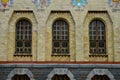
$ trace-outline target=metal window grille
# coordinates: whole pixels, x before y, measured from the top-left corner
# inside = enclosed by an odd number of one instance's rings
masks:
[[[19,20],[17,23],[16,28],[16,53],[28,53],[26,54],[31,53],[32,37],[32,26],[30,22],[28,20],[22,19],[23,20]]]
[[[103,22],[99,20],[95,20],[91,22],[89,28],[89,34],[90,48],[90,53],[93,54],[102,54],[106,53],[106,35],[104,34],[106,34],[105,30],[105,26]]]
[[[69,53],[69,27],[67,23],[68,22],[66,22],[63,20],[59,20],[55,21],[53,25],[53,29],[51,30],[53,30],[52,35],[53,33],[53,53],[61,54],[61,53],[65,54]]]

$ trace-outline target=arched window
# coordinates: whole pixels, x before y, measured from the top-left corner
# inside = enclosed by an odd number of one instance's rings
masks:
[[[66,75],[54,75],[52,79],[53,80],[70,80],[68,76]]]
[[[90,80],[111,80],[107,77],[109,76],[103,75],[97,75],[93,76],[94,77]]]
[[[69,53],[69,27],[66,21],[62,20],[56,20],[53,24],[52,30],[53,38],[53,53],[56,54],[54,53],[61,54],[61,53],[64,54]]]
[[[30,80],[30,78],[26,75],[16,75],[12,77],[12,80]]]
[[[32,26],[30,22],[31,21],[29,21],[25,19],[22,19],[18,21],[16,25],[16,54],[21,53],[19,54],[23,53],[27,53],[25,54],[31,53],[32,37]]]
[[[89,34],[90,48],[90,53],[93,54],[102,54],[106,53],[106,35],[105,26],[103,22],[99,20],[94,20],[90,23],[89,28]]]

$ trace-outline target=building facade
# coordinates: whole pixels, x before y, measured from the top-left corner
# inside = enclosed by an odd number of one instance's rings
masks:
[[[0,0],[0,80],[119,80],[120,78],[120,34],[119,36],[120,30],[120,0]]]

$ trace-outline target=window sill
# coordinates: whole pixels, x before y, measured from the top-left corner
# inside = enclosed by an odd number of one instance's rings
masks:
[[[55,53],[50,56],[70,56],[70,54],[66,53],[68,54],[55,54]]]
[[[33,55],[24,53],[23,54],[19,53],[15,53],[17,54],[14,54],[14,56],[22,56],[20,57],[25,56],[30,56],[31,57]]]
[[[108,55],[106,54],[90,54],[89,57],[108,57]]]

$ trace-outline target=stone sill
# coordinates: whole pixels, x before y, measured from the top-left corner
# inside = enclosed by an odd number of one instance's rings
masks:
[[[104,54],[93,54],[89,55],[89,57],[108,57],[108,55]]]
[[[18,53],[13,55],[16,57],[17,56],[23,57],[24,55],[24,57],[27,56],[28,58],[28,56],[32,57],[32,55],[30,54],[20,54],[22,53],[18,54]]]
[[[62,56],[63,57],[64,56],[65,57],[69,56],[68,57],[71,55],[67,54],[53,54],[50,56],[57,56],[55,57],[59,56],[58,57]]]

